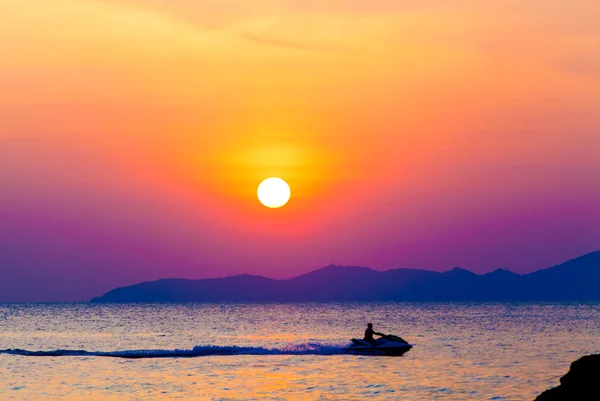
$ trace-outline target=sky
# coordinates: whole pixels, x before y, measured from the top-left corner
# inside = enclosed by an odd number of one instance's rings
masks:
[[[248,273],[283,279],[331,264],[369,266],[380,270],[405,267],[443,271],[459,266],[481,274],[502,267],[524,274],[600,249],[600,9],[596,0],[504,0],[424,0],[419,2],[400,0],[4,0],[0,2],[0,301],[84,301],[118,286],[169,277],[202,278]],[[260,205],[255,194],[259,183],[272,175],[288,181],[293,197],[284,208],[273,210]]]

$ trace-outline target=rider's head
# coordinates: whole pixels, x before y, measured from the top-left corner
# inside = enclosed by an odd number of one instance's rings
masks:
[[[367,327],[370,328],[374,327],[373,326],[373,324],[372,323],[368,323]]]

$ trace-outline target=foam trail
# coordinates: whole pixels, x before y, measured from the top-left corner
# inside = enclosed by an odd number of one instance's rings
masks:
[[[341,346],[325,345],[313,343],[308,343],[279,348],[248,347],[232,346],[197,346],[190,350],[136,350],[114,351],[105,352],[99,351],[73,350],[30,351],[29,350],[15,349],[0,350],[0,354],[41,357],[80,356],[107,357],[131,359],[162,358],[185,358],[222,355],[340,355],[349,353]]]

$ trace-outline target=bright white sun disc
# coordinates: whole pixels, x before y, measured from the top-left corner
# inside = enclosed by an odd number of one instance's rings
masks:
[[[289,186],[283,179],[272,177],[265,180],[259,185],[257,193],[259,201],[265,206],[271,208],[279,208],[285,205],[289,200],[291,195],[291,191]]]

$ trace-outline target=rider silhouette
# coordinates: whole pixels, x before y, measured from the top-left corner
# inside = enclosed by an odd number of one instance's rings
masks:
[[[367,328],[365,332],[364,340],[373,344],[375,344],[376,341],[373,336],[376,335],[382,337],[386,336],[384,334],[376,332],[373,329],[373,325],[372,323],[368,323]]]

